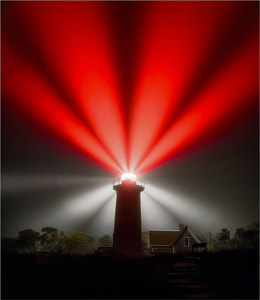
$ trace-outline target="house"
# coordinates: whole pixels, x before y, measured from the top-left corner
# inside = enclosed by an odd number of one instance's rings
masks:
[[[148,246],[151,254],[177,254],[182,253],[193,252],[194,245],[200,249],[200,245],[206,249],[206,244],[202,244],[198,238],[194,235],[187,225],[179,224],[179,230],[148,230]]]

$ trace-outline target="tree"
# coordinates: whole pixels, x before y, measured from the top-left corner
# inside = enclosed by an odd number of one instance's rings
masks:
[[[77,250],[77,252],[79,252],[84,253],[89,251],[90,249],[91,244],[93,244],[94,240],[92,237],[87,234],[83,232],[76,232],[76,233],[72,235],[72,242],[73,248]]]
[[[230,240],[230,232],[227,228],[223,228],[220,233],[219,233],[216,235],[217,239],[221,241],[225,241],[225,242]]]
[[[207,247],[208,251],[213,252],[216,250],[216,246],[217,242],[216,238],[215,238],[213,233],[209,232],[208,232],[205,238],[205,242],[207,243]]]
[[[142,232],[142,246],[143,250],[147,250],[148,240],[148,233],[149,232],[146,231]]]
[[[256,222],[249,226],[248,227],[247,229],[240,227],[242,228],[237,228],[233,238],[236,245],[239,248],[258,249],[259,247],[259,230],[258,223]]]
[[[58,247],[58,251],[62,252],[63,253],[71,253],[73,248],[71,236],[67,235],[64,234],[60,239],[57,246]]]
[[[90,248],[92,245],[94,241],[94,239],[90,236],[83,232],[76,232],[76,233],[70,236],[69,235],[65,235],[61,238],[59,242],[59,246],[61,249],[63,253],[67,253],[72,254],[72,253],[79,254],[85,254],[91,250]]]
[[[234,233],[234,238],[238,241],[243,241],[245,234],[245,229],[241,227],[242,228],[237,228],[235,234]]]
[[[33,252],[35,252],[37,245],[38,240],[39,242],[39,238],[40,234],[37,232],[31,229],[26,229],[24,230],[19,232],[19,234],[17,240],[18,247],[19,247],[26,251],[26,250],[32,253]]]
[[[56,250],[59,239],[59,230],[53,227],[43,227],[41,230],[42,234],[40,236],[40,240],[42,248],[50,251]]]
[[[108,235],[104,235],[103,237],[99,238],[98,242],[99,246],[104,247],[112,247],[113,243],[113,241],[112,237]]]
[[[206,239],[209,245],[210,244],[211,245],[213,241],[214,238],[212,233],[210,232],[209,231],[206,237]]]

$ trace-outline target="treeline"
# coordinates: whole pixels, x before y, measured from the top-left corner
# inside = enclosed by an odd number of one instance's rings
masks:
[[[210,231],[206,236],[200,236],[200,240],[207,243],[207,248],[209,252],[214,252],[243,249],[246,250],[255,250],[259,249],[259,222],[255,222],[246,228],[241,227],[236,229],[236,230],[232,237],[228,228],[224,228],[219,232],[213,235]]]
[[[97,239],[83,232],[77,232],[71,235],[67,235],[63,232],[54,227],[43,227],[40,233],[31,229],[21,230],[16,238],[2,238],[1,243],[2,252],[7,253],[34,253],[38,251],[46,251],[58,254],[69,254],[82,255],[94,253],[98,247],[112,247],[113,243],[112,236],[105,235]],[[199,236],[200,242],[207,242],[207,250],[210,252],[217,252],[222,251],[243,249],[248,250],[259,249],[259,222],[256,222],[246,228],[237,228],[232,237],[228,228],[223,228],[220,232],[213,234],[209,232],[206,236]],[[149,249],[147,248],[148,236],[148,232],[142,232],[142,243],[144,254],[149,255]]]
[[[87,254],[94,253],[95,249],[100,246],[105,246],[112,247],[112,237],[108,235],[104,235],[104,236],[97,239],[83,232],[77,232],[71,235],[67,235],[63,232],[54,227],[43,227],[40,232],[35,231],[31,229],[27,229],[20,231],[16,238],[2,238],[1,243],[2,251],[5,253],[34,253],[38,251],[47,251],[52,253],[63,254]]]

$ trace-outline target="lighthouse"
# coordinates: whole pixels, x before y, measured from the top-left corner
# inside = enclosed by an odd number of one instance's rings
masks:
[[[136,175],[129,173],[122,175],[121,180],[114,181],[113,188],[117,194],[115,217],[114,229],[113,242],[113,249],[115,254],[126,257],[138,257],[142,256],[142,245],[141,222],[141,213],[140,194],[144,189],[144,183],[136,180]]]

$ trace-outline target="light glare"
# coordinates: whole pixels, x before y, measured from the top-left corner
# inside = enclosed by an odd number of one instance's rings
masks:
[[[123,175],[122,173],[121,180],[124,181],[125,180],[136,181],[136,175],[132,173],[124,173]]]

